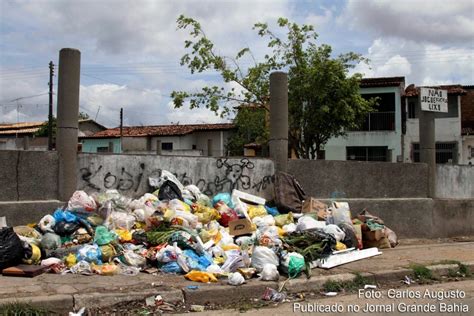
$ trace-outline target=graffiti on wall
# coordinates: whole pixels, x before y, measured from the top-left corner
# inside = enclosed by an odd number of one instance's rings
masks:
[[[239,160],[232,159],[220,158],[215,161],[215,166],[216,174],[208,177],[193,177],[189,172],[178,172],[169,170],[184,186],[194,184],[205,194],[210,196],[220,192],[230,192],[234,189],[243,190],[250,190],[257,192],[266,190],[273,181],[272,175],[265,175],[261,177],[255,177],[253,171],[255,164],[245,157]],[[107,170],[106,166],[96,164],[92,161],[85,167],[80,168],[80,189],[88,191],[100,191],[104,189],[115,189],[123,193],[140,194],[151,189],[148,184],[148,178],[157,178],[161,176],[162,169],[152,168],[147,168],[146,163],[140,162],[138,166],[138,171],[132,171],[124,166],[121,166],[119,170]]]

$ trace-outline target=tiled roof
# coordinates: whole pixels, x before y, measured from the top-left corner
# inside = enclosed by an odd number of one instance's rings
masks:
[[[29,134],[36,133],[39,129],[39,127],[35,127],[37,128],[32,128],[14,129],[4,130],[0,129],[0,135],[5,135],[24,134]]]
[[[123,127],[123,136],[127,137],[160,136],[180,136],[199,131],[226,130],[233,129],[235,124],[227,123],[222,123],[220,124],[201,124],[179,125],[167,125],[145,126],[141,126]],[[120,127],[109,129],[94,134],[89,138],[97,138],[120,137]]]
[[[452,94],[461,95],[466,93],[462,86],[458,84],[459,85],[449,85],[429,86],[424,86],[422,87],[431,88],[437,88],[448,91],[448,94]],[[405,90],[405,96],[410,97],[417,96],[419,92],[420,87],[416,87],[414,84],[410,84]]]
[[[369,87],[386,87],[391,86],[389,87],[398,86],[404,86],[405,82],[405,78],[403,77],[380,77],[376,78],[363,78],[360,83],[360,87],[362,88]]]
[[[0,130],[17,129],[32,127],[39,127],[45,123],[43,122],[22,122],[20,123],[4,123],[0,124]]]

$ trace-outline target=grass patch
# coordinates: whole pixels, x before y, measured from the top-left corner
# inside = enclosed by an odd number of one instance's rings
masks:
[[[359,273],[355,273],[355,276],[353,280],[349,281],[338,281],[330,280],[326,281],[323,285],[323,290],[326,292],[339,292],[343,290],[348,291],[353,291],[357,290],[361,288],[366,284],[370,283],[368,278],[364,277]]]
[[[437,278],[433,275],[432,271],[425,266],[420,264],[414,264],[409,267],[413,270],[413,272],[414,278],[420,280],[422,283],[433,280],[437,280]]]
[[[458,267],[459,271],[460,274],[466,276],[466,277],[470,277],[471,276],[471,272],[468,266],[465,265],[461,263],[458,263]]]
[[[44,308],[33,306],[29,304],[25,303],[15,302],[11,302],[13,303],[8,303],[0,306],[0,315],[5,316],[40,316],[51,315],[51,312]]]
[[[441,260],[443,261],[436,262],[431,265],[448,264],[454,264],[458,265],[458,269],[449,269],[448,272],[448,276],[451,277],[469,277],[471,276],[471,272],[468,266],[465,265],[459,261],[455,260]]]

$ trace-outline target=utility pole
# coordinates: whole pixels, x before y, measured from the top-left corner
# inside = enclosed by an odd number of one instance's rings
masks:
[[[53,122],[53,81],[54,69],[54,65],[52,61],[50,61],[49,66],[50,73],[49,74],[49,103],[48,124],[48,150],[52,151],[53,147],[53,126],[52,128]]]
[[[121,108],[120,111],[120,153],[122,153],[122,147],[123,131],[123,108]]]

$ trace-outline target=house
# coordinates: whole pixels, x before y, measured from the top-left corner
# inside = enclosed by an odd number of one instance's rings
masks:
[[[462,86],[466,93],[461,96],[461,135],[462,143],[461,158],[462,164],[474,165],[474,85]]]
[[[435,130],[436,152],[436,163],[452,163],[459,164],[464,162],[462,150],[461,121],[461,98],[466,92],[461,85],[442,85],[433,87],[448,91],[448,113],[435,113]],[[406,127],[406,132],[403,136],[404,156],[404,162],[420,162],[419,147],[419,111],[420,111],[418,99],[419,89],[412,84],[406,88],[405,95]]]
[[[0,124],[0,150],[15,150],[27,148],[29,150],[47,150],[48,146],[48,137],[40,136],[36,136],[37,132],[48,122],[24,122],[20,123],[14,123]],[[78,121],[78,136],[89,136],[106,129],[106,127],[91,119],[82,119]]]
[[[81,138],[83,144],[82,149],[83,152],[103,152],[114,153],[176,155],[205,156],[225,156],[227,140],[235,127],[229,123],[224,123],[220,124],[207,124],[173,125],[139,126],[122,127],[122,136],[119,127],[105,130],[94,134],[94,135]]]
[[[405,85],[405,77],[383,77],[381,78],[365,78],[361,80],[360,87],[360,92],[363,97],[368,99],[373,98],[378,98],[378,102],[377,111],[368,114],[365,121],[359,129],[347,132],[347,136],[334,138],[330,139],[325,146],[323,156],[328,160],[349,160],[372,161],[385,161],[394,162],[399,161],[403,158],[402,137],[402,108]]]

